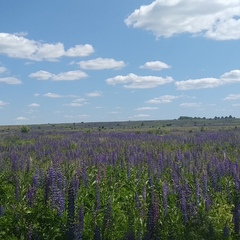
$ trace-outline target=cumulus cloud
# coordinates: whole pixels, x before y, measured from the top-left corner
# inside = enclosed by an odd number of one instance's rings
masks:
[[[140,66],[140,68],[145,69],[149,69],[159,71],[165,69],[171,68],[172,67],[167,64],[163,62],[159,61],[149,61],[151,62],[146,62],[145,64]]]
[[[179,105],[182,107],[193,108],[197,108],[201,106],[201,103],[194,103],[190,102],[192,103],[183,103]]]
[[[8,102],[0,101],[0,108],[1,108],[9,104]]]
[[[86,78],[88,75],[84,72],[80,70],[70,71],[66,72],[62,72],[58,74],[53,74],[49,72],[41,70],[30,74],[29,77],[34,78],[35,78],[38,80],[44,80],[61,81],[70,81],[79,80],[83,78]]]
[[[7,68],[4,67],[0,67],[0,73],[3,73],[7,71]]]
[[[50,93],[47,93],[43,95],[44,97],[55,98],[61,98],[65,96],[63,96],[58,94],[52,93],[48,92]]]
[[[166,77],[166,78],[154,76],[139,76],[132,73],[129,74],[125,76],[119,75],[112,78],[109,78],[106,80],[107,84],[112,85],[120,84],[124,84],[123,86],[124,88],[135,89],[145,89],[158,87],[158,86],[173,82],[173,81],[172,77]]]
[[[238,0],[230,0],[226,1],[218,0],[203,0],[199,1],[193,0],[156,0],[148,5],[143,5],[138,9],[137,9],[125,19],[125,25],[150,31],[157,37],[171,37],[180,34],[187,33],[195,35],[198,34],[210,39],[219,40],[227,40],[240,39],[240,5]]]
[[[65,56],[72,57],[83,57],[88,56],[92,53],[94,52],[94,51],[93,47],[89,44],[84,44],[86,45],[76,45],[75,47],[71,48],[66,51]]]
[[[2,77],[4,78],[0,78],[0,83],[5,83],[11,85],[17,85],[22,83],[21,80],[18,79],[14,77]]]
[[[141,107],[134,109],[137,111],[145,111],[152,110],[156,110],[159,108],[155,107]]]
[[[139,115],[134,115],[133,118],[147,118],[151,116],[148,114],[137,114]]]
[[[229,94],[228,96],[223,99],[225,100],[240,100],[240,94]]]
[[[87,104],[86,100],[83,98],[78,98],[74,100],[71,102],[72,103],[66,104],[63,106],[75,107],[79,107],[83,106]]]
[[[102,92],[98,91],[94,91],[94,92],[87,93],[86,95],[89,97],[97,97],[102,96]]]
[[[113,69],[120,69],[124,67],[125,67],[126,63],[125,65],[124,61],[117,61],[113,59],[109,58],[98,58],[94,59],[86,61],[82,61],[78,62],[80,68],[85,69],[96,70]]]
[[[18,117],[14,120],[20,121],[24,121],[28,120],[28,118],[20,116],[21,117]]]
[[[35,108],[40,107],[40,104],[34,103],[27,105],[32,108]]]
[[[180,96],[168,95],[165,95],[151,99],[147,101],[146,102],[146,103],[153,104],[157,104],[170,103],[174,100],[180,98]]]
[[[178,90],[187,90],[196,89],[209,88],[213,88],[225,85],[227,84],[240,83],[240,70],[232,70],[232,71],[225,73],[218,78],[208,78],[192,79],[181,81],[176,81],[175,84]]]
[[[60,58],[65,56],[70,57],[78,57],[87,56],[94,52],[94,50],[92,46],[88,44],[82,45],[77,45],[65,51],[63,43],[43,43],[39,41],[31,40],[21,35],[12,34],[6,33],[0,33],[0,53],[9,57],[16,58],[26,59],[36,61],[56,61]]]

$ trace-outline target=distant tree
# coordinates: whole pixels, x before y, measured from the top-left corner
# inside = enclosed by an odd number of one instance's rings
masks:
[[[27,133],[30,132],[30,128],[27,126],[22,126],[21,129],[22,134],[23,133]]]

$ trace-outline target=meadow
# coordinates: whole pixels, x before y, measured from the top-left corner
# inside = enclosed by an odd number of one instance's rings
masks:
[[[178,240],[185,239],[194,240],[203,239],[240,239],[240,129],[237,120],[229,119],[234,122],[228,125],[225,119],[209,123],[205,120],[174,121],[158,122],[119,123],[109,124],[85,123],[62,125],[30,126],[29,131],[21,131],[21,127],[0,127],[0,239],[19,240],[44,239],[48,240],[59,239],[101,239],[105,240],[138,239],[174,239]]]

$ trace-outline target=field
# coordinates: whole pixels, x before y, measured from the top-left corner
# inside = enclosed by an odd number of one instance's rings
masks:
[[[52,124],[28,126],[30,131],[23,132],[21,126],[0,126],[0,239],[22,240],[39,239],[101,239],[105,240],[138,239],[186,239],[190,240],[207,239],[240,239],[240,119],[230,118],[220,119],[186,119],[158,121],[95,123]]]

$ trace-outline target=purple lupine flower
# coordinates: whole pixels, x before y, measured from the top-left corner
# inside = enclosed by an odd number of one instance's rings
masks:
[[[84,208],[82,205],[79,210],[78,216],[77,223],[75,227],[75,240],[81,240],[83,239],[84,223]]]
[[[30,207],[34,206],[33,205],[34,199],[36,192],[35,188],[33,187],[29,187],[29,188],[26,195],[27,202]]]
[[[40,186],[39,175],[36,173],[33,177],[32,182],[34,187],[38,188],[39,184]]]
[[[5,210],[3,206],[1,204],[0,209],[0,217],[3,217],[5,212]]]
[[[202,191],[203,197],[202,195],[203,199],[207,199],[206,198],[208,191],[208,184],[207,177],[207,173],[208,172],[204,171],[202,181]]]
[[[235,199],[233,214],[233,216],[234,230],[236,234],[240,234],[240,203],[236,200]]]
[[[159,200],[156,194],[154,193],[153,192],[152,198],[153,204],[154,220],[154,224],[155,228],[157,227],[159,218]]]
[[[197,177],[195,177],[195,197],[196,205],[198,205],[200,201],[200,192],[199,179],[198,181]]]
[[[103,223],[102,227],[102,231],[103,235],[102,238],[105,239],[104,233],[105,235],[106,229],[108,232],[110,228],[111,229],[113,221],[112,207],[112,203],[111,199],[110,199],[107,205],[107,206],[104,211]]]
[[[162,189],[163,199],[164,215],[166,216],[168,213],[168,196],[169,190],[167,182],[164,181]]]
[[[66,234],[67,239],[71,240],[74,239],[74,235],[75,235],[74,231],[75,229],[74,225],[75,207],[75,197],[73,187],[71,182],[69,187],[68,190],[68,201],[67,218],[67,236]]]
[[[181,209],[183,216],[184,223],[187,223],[188,221],[187,211],[187,207],[186,194],[184,190],[181,190],[180,195],[180,203]]]
[[[18,202],[19,202],[20,198],[19,193],[19,184],[18,180],[16,176],[14,176],[14,180],[15,190],[15,197]]]
[[[102,238],[101,239],[101,234],[100,227],[97,225],[94,230],[94,240],[101,240]]]
[[[229,228],[225,225],[223,229],[223,238],[229,238],[230,235]]]

